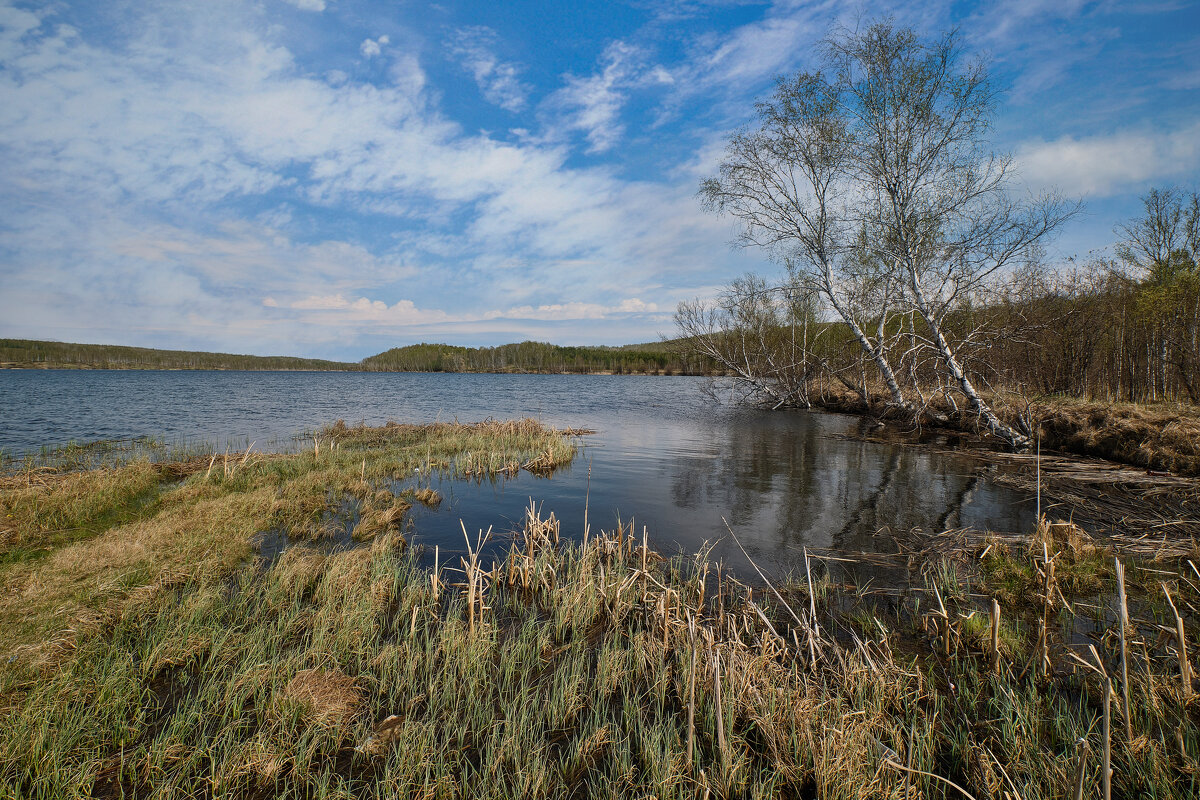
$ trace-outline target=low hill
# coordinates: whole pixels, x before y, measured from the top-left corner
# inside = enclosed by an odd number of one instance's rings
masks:
[[[0,367],[9,368],[160,369],[270,370],[275,371],[298,370],[361,370],[360,364],[282,356],[256,356],[193,351],[162,350],[149,348],[12,339],[0,339]]]
[[[573,373],[653,374],[695,374],[704,370],[704,365],[694,362],[667,342],[656,345],[638,345],[623,347],[560,346],[541,342],[527,341],[493,347],[470,348],[439,344],[419,344],[396,348],[362,360],[363,368],[375,370],[404,371]]]
[[[709,366],[683,354],[671,341],[613,347],[567,347],[532,341],[490,347],[472,348],[442,344],[417,344],[391,349],[355,363],[281,356],[260,356],[14,339],[0,339],[0,368],[157,369],[240,370],[284,371],[295,370],[460,372],[607,373],[620,374],[701,374]]]

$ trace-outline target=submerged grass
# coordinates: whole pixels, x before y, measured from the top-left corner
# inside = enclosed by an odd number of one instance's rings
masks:
[[[188,552],[165,569],[130,574],[116,552],[88,549],[73,558],[118,565],[106,577],[137,584],[95,599],[91,623],[19,650],[0,675],[0,795],[19,797],[621,797],[1046,798],[1073,797],[1079,779],[1093,796],[1103,782],[1104,708],[1110,706],[1112,794],[1117,797],[1189,797],[1200,791],[1200,732],[1192,684],[1180,679],[1180,647],[1156,627],[1176,618],[1149,590],[1161,582],[1183,613],[1200,602],[1199,582],[1170,564],[1129,565],[1132,616],[1120,646],[1102,601],[1092,652],[1072,636],[1091,616],[1077,592],[1104,599],[1116,595],[1116,570],[1100,569],[1113,555],[1073,531],[1044,524],[1023,548],[991,545],[970,560],[931,563],[924,586],[885,604],[835,584],[828,574],[803,573],[794,586],[746,586],[699,558],[662,559],[625,528],[567,543],[558,521],[531,508],[523,531],[494,562],[479,556],[487,535],[469,537],[466,556],[431,573],[392,527],[382,527],[367,546],[336,553],[292,547],[269,565],[217,557],[209,551],[235,542],[240,518],[261,513],[303,529],[308,513],[278,506],[305,498],[314,473],[378,509],[400,501],[371,486],[372,475],[483,463],[481,431],[400,430],[383,439],[377,429],[320,436],[311,454],[245,464],[246,474],[194,476],[165,495],[151,523],[175,530],[172,547]],[[533,463],[545,452],[565,453],[551,432],[495,430],[509,448],[487,463]],[[1011,588],[998,618],[987,610],[1003,585]],[[187,525],[213,526],[216,540],[193,543],[200,530]]]

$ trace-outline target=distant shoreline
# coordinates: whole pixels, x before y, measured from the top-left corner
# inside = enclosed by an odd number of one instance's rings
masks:
[[[713,373],[650,371],[634,371],[620,372],[596,370],[573,371],[531,370],[419,370],[355,368],[335,369],[264,367],[179,367],[125,366],[74,364],[22,364],[0,363],[0,371],[115,371],[132,372],[136,371],[177,372],[263,372],[298,373],[305,372],[330,374],[345,373],[414,374],[480,374],[509,375],[576,375],[599,376],[667,377],[713,377]]]
[[[236,370],[282,372],[394,372],[491,374],[712,375],[714,365],[688,352],[681,342],[674,341],[618,346],[564,346],[532,341],[473,348],[444,344],[419,343],[392,348],[352,363],[291,356],[267,356],[17,339],[0,339],[0,369],[76,369],[224,371]]]

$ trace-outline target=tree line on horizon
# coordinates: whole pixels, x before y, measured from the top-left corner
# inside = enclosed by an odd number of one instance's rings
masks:
[[[394,348],[354,363],[293,357],[271,357],[105,345],[10,339],[0,339],[0,366],[44,368],[313,371],[500,372],[651,374],[680,375],[710,374],[715,366],[701,356],[691,355],[670,342],[614,347],[571,347],[531,341],[479,348],[424,343]]]
[[[391,349],[363,360],[363,367],[373,370],[398,371],[496,373],[509,372],[564,373],[586,373],[695,375],[711,373],[714,365],[702,355],[690,353],[670,342],[612,347],[586,346],[561,346],[532,340],[493,347],[473,348],[440,344],[421,344]]]

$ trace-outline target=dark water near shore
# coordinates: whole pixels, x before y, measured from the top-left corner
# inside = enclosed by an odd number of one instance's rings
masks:
[[[148,436],[241,445],[255,440],[257,450],[295,447],[294,437],[340,418],[350,423],[417,422],[532,416],[552,425],[595,429],[575,463],[546,479],[524,473],[515,478],[481,483],[423,478],[447,498],[436,512],[422,509],[413,515],[413,540],[453,552],[462,548],[461,521],[471,533],[490,526],[500,533],[518,527],[531,497],[563,521],[563,536],[580,536],[586,497],[592,528],[612,529],[618,517],[646,527],[651,542],[661,550],[694,552],[706,541],[718,542],[712,554],[742,572],[749,566],[724,527],[730,524],[757,563],[778,572],[796,568],[804,548],[843,552],[894,553],[894,533],[959,527],[1011,531],[1031,528],[1034,514],[1031,498],[993,482],[977,460],[962,455],[854,440],[865,421],[852,417],[814,412],[762,412],[718,406],[701,394],[703,379],[611,376],[115,371],[0,371],[0,449],[10,455],[68,442]]]

